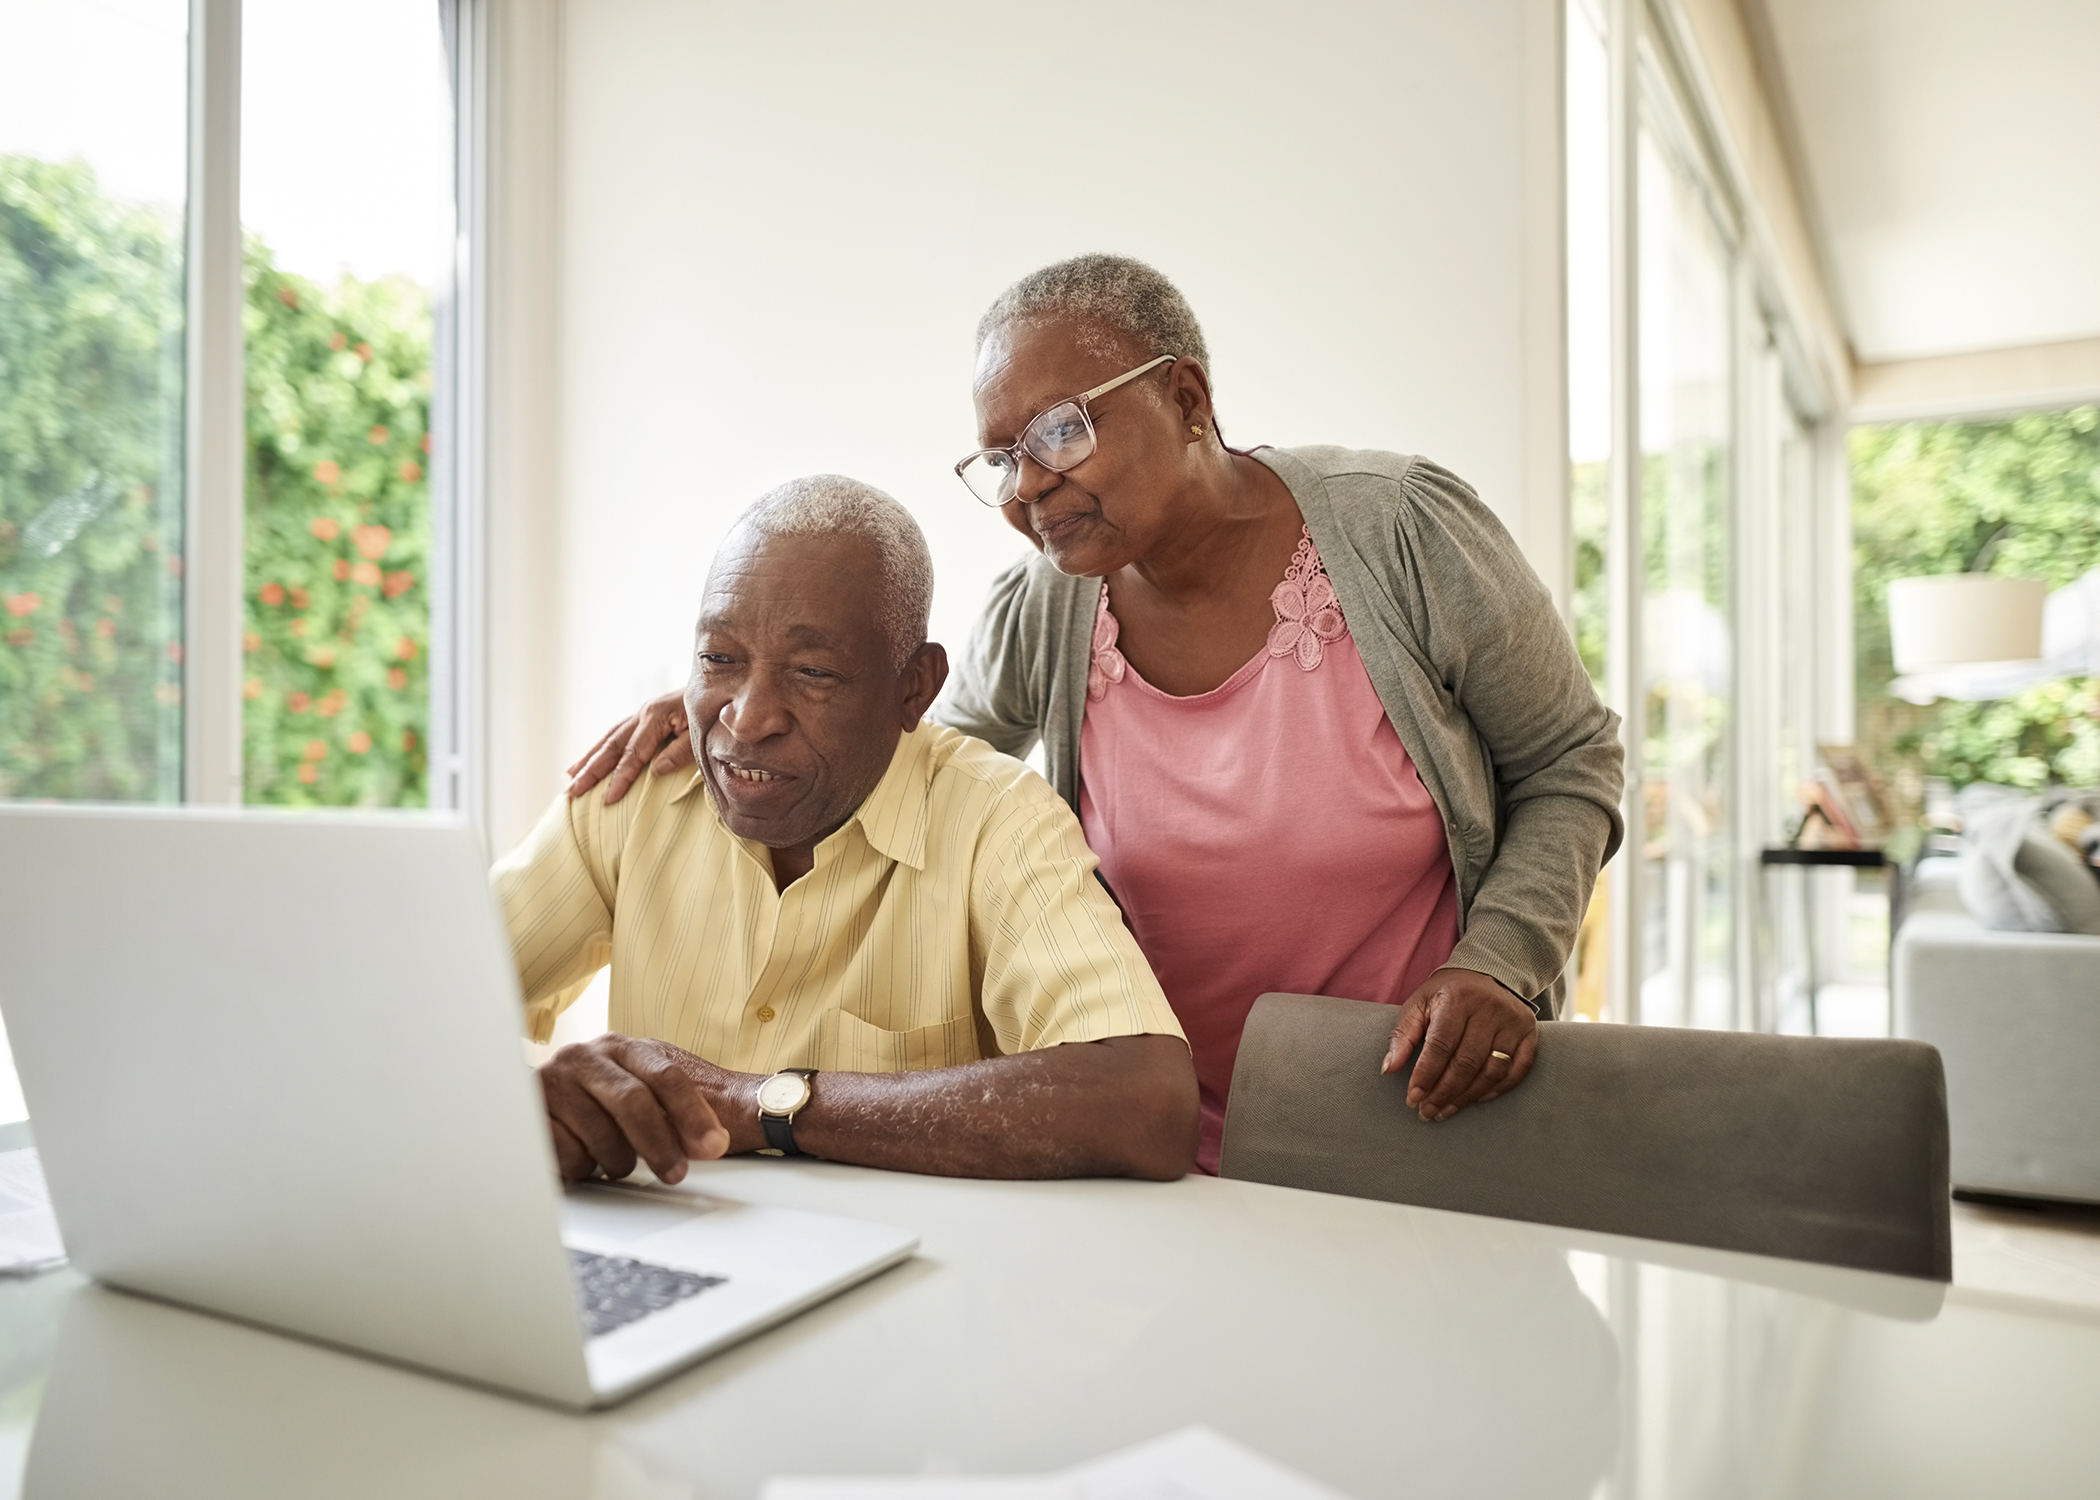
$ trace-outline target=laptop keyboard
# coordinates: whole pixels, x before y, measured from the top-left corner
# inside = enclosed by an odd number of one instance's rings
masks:
[[[687,1272],[624,1257],[597,1254],[570,1248],[572,1275],[590,1338],[601,1336],[725,1282],[728,1278]]]

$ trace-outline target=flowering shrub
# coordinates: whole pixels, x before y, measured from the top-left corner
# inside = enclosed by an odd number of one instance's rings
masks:
[[[181,781],[182,284],[179,225],[101,196],[87,167],[0,157],[0,796],[175,800]],[[248,437],[244,742],[247,801],[295,804],[422,805],[425,794],[428,641],[430,316],[426,294],[407,281],[343,281],[329,291],[275,270],[261,244],[249,244],[246,331]]]
[[[248,442],[244,748],[247,801],[289,804],[422,805],[425,801],[428,630],[430,318],[422,289],[400,279],[367,284],[345,277],[331,292],[273,269],[260,246],[250,246],[247,320]]]
[[[181,794],[181,478],[183,292],[179,228],[154,213],[103,199],[85,167],[0,156],[0,796],[168,800]]]

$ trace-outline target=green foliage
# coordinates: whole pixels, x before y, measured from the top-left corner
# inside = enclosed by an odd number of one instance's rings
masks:
[[[1898,786],[1924,775],[1944,775],[1958,786],[1979,780],[2033,788],[2052,781],[2089,786],[2100,782],[2100,684],[2088,677],[2046,683],[1999,702],[1910,705],[1887,696],[1893,671],[1886,613],[1886,587],[1894,578],[1963,572],[1982,562],[1989,572],[2039,578],[2057,588],[2100,564],[2100,408],[2089,407],[1981,423],[1916,423],[1856,429],[1851,437],[1857,694],[1862,744]]]
[[[345,277],[331,293],[273,269],[260,246],[250,245],[247,319],[248,427],[245,769],[248,801],[288,804],[422,805],[426,800],[429,514],[427,478],[430,325],[427,298],[406,280],[364,283]]]
[[[0,156],[0,607],[0,797],[109,800],[168,799],[180,794],[180,698],[181,382],[183,291],[176,229],[151,212],[101,198],[87,168]]]
[[[1597,461],[1570,466],[1570,503],[1574,558],[1573,622],[1579,655],[1600,694],[1605,688],[1609,618],[1607,555],[1609,529],[1608,462]]]
[[[179,226],[101,196],[87,167],[0,157],[0,608],[0,796],[171,800],[180,796],[182,274]],[[249,244],[246,311],[248,456],[244,751],[249,802],[415,806],[426,801],[429,305],[412,283],[345,280],[328,292],[273,269],[266,249]]]

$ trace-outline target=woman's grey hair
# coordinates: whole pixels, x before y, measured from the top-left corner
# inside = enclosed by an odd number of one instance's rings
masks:
[[[1091,253],[1054,263],[1022,277],[1002,293],[980,319],[976,334],[979,348],[996,332],[1018,319],[1073,316],[1098,324],[1136,344],[1144,356],[1171,354],[1200,363],[1208,374],[1210,363],[1202,331],[1185,298],[1167,278],[1147,264],[1128,257]]]
[[[882,573],[882,591],[878,624],[893,646],[894,665],[901,669],[926,641],[934,583],[932,560],[923,532],[911,514],[896,500],[873,486],[843,475],[823,474],[794,479],[760,496],[740,517],[731,535],[747,532],[757,537],[788,536],[854,536],[866,540],[876,552]]]

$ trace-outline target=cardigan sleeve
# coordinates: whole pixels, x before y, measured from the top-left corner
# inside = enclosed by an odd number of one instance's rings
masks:
[[[1033,749],[1042,733],[1041,696],[1029,683],[1029,657],[1024,621],[1030,562],[1024,557],[995,578],[985,606],[945,690],[929,715],[937,722],[984,740],[1003,753],[1022,759]]]
[[[1462,479],[1417,458],[1401,481],[1411,503],[1399,509],[1403,564],[1414,570],[1413,587],[1397,590],[1433,678],[1471,725],[1491,764],[1500,824],[1491,860],[1482,871],[1452,963],[1488,974],[1527,1000],[1548,994],[1572,952],[1596,876],[1622,840],[1623,753],[1616,716],[1601,703],[1548,593],[1500,521]]]

